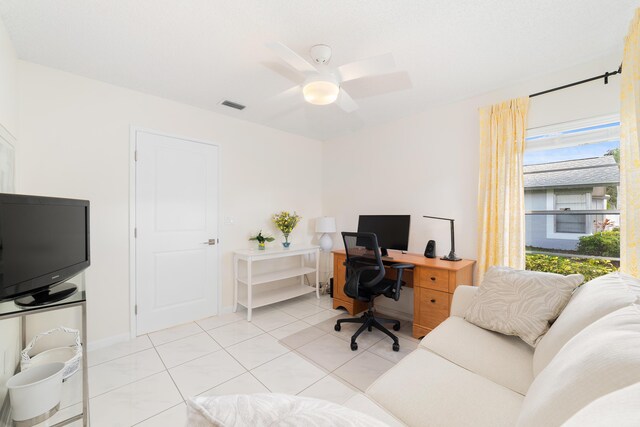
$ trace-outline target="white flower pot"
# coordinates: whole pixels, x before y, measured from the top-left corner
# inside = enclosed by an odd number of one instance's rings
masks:
[[[61,362],[55,362],[33,367],[14,376],[9,379],[6,384],[10,394],[11,410],[11,414],[14,421],[23,421],[32,420],[44,416],[51,416],[57,409],[61,399],[63,369],[64,371],[65,364]]]

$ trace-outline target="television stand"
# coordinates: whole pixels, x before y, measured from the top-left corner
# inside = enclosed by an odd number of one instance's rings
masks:
[[[14,302],[17,306],[24,307],[32,307],[44,305],[60,301],[76,293],[77,291],[77,286],[71,283],[61,283],[43,291],[38,292],[22,297],[15,299]]]

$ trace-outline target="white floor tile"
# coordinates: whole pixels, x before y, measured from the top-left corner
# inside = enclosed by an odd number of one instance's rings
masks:
[[[89,367],[138,352],[151,348],[153,345],[147,335],[143,335],[141,336],[129,341],[123,342],[101,349],[89,351],[87,361]]]
[[[287,304],[283,303],[283,305],[278,307],[282,311],[299,319],[305,318],[311,315],[319,313],[325,311],[325,309],[314,304],[312,304],[306,301],[297,301]]]
[[[249,372],[243,374],[209,390],[201,394],[201,396],[215,396],[233,394],[244,394],[265,393],[269,393],[269,390],[261,383]]]
[[[177,385],[180,391],[185,398],[197,395],[247,371],[238,362],[224,350],[220,350],[209,355],[199,358],[178,366],[168,370]]]
[[[296,394],[319,380],[327,374],[301,357],[292,353],[288,353],[253,370],[250,372],[263,384],[268,387],[270,391],[280,393]]]
[[[136,427],[170,427],[185,426],[187,422],[187,409],[185,403],[180,403],[180,404],[164,411],[136,425]]]
[[[330,310],[326,310],[322,309],[322,311],[312,315],[303,318],[302,320],[312,325],[315,325],[329,319],[333,318],[337,318],[337,314]]]
[[[358,346],[358,350],[362,350],[367,349],[382,340],[388,341],[389,345],[393,343],[392,339],[382,332],[374,328],[371,332],[366,330],[361,333],[356,340]],[[361,324],[347,323],[343,323],[339,332],[334,329],[331,334],[350,343],[352,335],[358,330]]]
[[[327,334],[303,346],[299,347],[296,351],[315,363],[328,371],[332,371],[336,369],[353,358],[358,355],[358,351],[352,351],[348,343],[334,336]]]
[[[196,322],[202,329],[207,330],[213,329],[222,326],[242,320],[246,317],[246,311],[240,311],[233,313],[229,313],[211,317],[196,321]]]
[[[89,368],[89,392],[91,397],[97,396],[106,392],[133,382],[165,370],[165,368],[160,358],[154,349],[150,349],[120,358]]]
[[[400,331],[394,332],[397,336],[402,337],[410,341],[412,341],[418,343],[420,342],[420,339],[414,338],[413,335],[413,323],[410,321],[401,321],[401,327]]]
[[[208,334],[213,338],[222,346],[226,348],[227,347],[254,337],[263,334],[263,330],[249,322],[245,321],[239,321],[207,331]]]
[[[333,333],[335,330],[336,321],[339,319],[353,317],[346,313],[342,313],[336,315],[333,317],[324,320],[314,325],[316,327],[328,333]]]
[[[372,353],[365,351],[336,370],[335,369],[334,374],[356,387],[363,392],[381,375],[395,365],[393,363]]]
[[[250,370],[278,357],[290,351],[288,348],[280,344],[277,339],[268,334],[264,334],[258,336],[226,348],[228,352],[247,369]]]
[[[389,339],[382,339],[367,350],[394,363],[398,362],[407,355],[417,348],[418,342],[408,340],[403,337],[398,336],[400,347],[400,351],[396,352],[392,350],[393,341]]]
[[[322,399],[339,404],[343,404],[358,392],[358,391],[346,384],[330,375],[328,375],[312,385],[298,394],[300,396]]]
[[[90,405],[91,427],[119,427],[132,426],[180,403],[183,399],[166,371],[109,392],[91,399]]]
[[[300,320],[271,331],[268,333],[278,339],[282,339],[294,334],[295,333],[305,329],[309,328],[309,324]]]
[[[297,321],[297,318],[290,315],[279,310],[274,310],[269,312],[256,314],[252,318],[252,323],[267,332],[278,328]]]
[[[280,340],[280,343],[292,349],[296,349],[326,334],[325,332],[319,329],[314,327],[307,324],[307,328],[286,337]]]
[[[221,349],[221,346],[216,343],[206,332],[201,333],[155,347],[167,368],[171,368],[181,364],[214,352]]]
[[[204,330],[197,325],[198,324],[192,322],[192,323],[185,324],[155,332],[149,334],[149,337],[154,345],[156,346],[160,345],[183,338],[200,333]]]

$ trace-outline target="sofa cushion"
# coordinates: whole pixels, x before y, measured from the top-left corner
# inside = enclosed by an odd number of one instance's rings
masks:
[[[595,279],[579,287],[574,293],[566,307],[547,333],[540,341],[535,350],[533,361],[533,372],[535,377],[541,371],[567,342],[580,331],[595,321],[608,314],[634,302],[636,297],[640,295],[640,280],[621,273],[612,273]]]
[[[466,369],[480,375],[523,395],[526,393],[533,379],[532,367],[533,349],[519,338],[486,330],[472,324],[457,316],[451,316],[432,331],[420,342],[421,346]]]
[[[595,322],[573,337],[558,353],[547,366],[534,380],[525,397],[518,423],[519,427],[556,426],[560,425],[589,403],[602,396],[640,381],[640,312],[640,305],[631,305],[611,313]]]
[[[534,346],[547,331],[549,327],[549,322],[557,318],[568,302],[575,288],[583,281],[583,276],[578,274],[565,276],[559,274],[520,270],[516,270],[508,267],[491,267],[485,274],[482,282],[472,302],[465,312],[464,319],[483,328],[505,334],[518,336],[529,345]]]
[[[608,427],[612,426],[621,427],[637,427],[640,423],[640,383],[635,384],[613,392],[599,398],[589,404],[578,412],[562,425],[564,427]]]
[[[523,396],[461,367],[423,348],[418,348],[407,356],[398,364],[385,373],[368,388],[366,394],[403,422],[410,426],[441,426],[445,425],[458,426],[513,426],[518,416]]]
[[[350,409],[364,413],[384,423],[390,427],[402,427],[406,425],[386,410],[379,404],[364,394],[360,393],[357,393],[344,403],[344,406]]]

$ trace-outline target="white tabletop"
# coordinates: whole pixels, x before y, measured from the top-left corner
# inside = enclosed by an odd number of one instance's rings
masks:
[[[289,248],[285,248],[279,243],[268,246],[263,250],[259,250],[258,248],[244,249],[234,251],[235,254],[240,256],[253,257],[279,255],[285,255],[293,253],[314,251],[319,249],[320,247],[316,245],[300,244],[301,245],[292,244]]]

